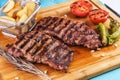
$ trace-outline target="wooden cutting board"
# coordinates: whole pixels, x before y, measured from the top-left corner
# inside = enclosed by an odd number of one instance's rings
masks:
[[[40,64],[35,64],[40,70],[45,71],[47,70],[48,72],[47,74],[54,80],[77,80],[77,79],[81,80],[85,80],[87,79],[95,76],[110,70],[120,67],[120,41],[118,41],[117,43],[116,41],[117,46],[111,46],[105,47],[98,51],[92,52],[89,49],[81,47],[71,47],[71,49],[75,51],[73,58],[73,60],[70,65],[68,69],[68,73],[66,73],[59,71],[53,69],[46,65]],[[88,18],[79,18],[72,15],[69,11],[69,5],[75,0],[71,0],[71,1],[57,5],[43,9],[41,9],[39,13],[37,15],[37,20],[38,20],[43,17],[48,16],[55,16],[62,17],[70,19],[74,21],[82,21],[87,23],[90,27],[95,28],[96,26],[91,23]],[[0,58],[0,80],[13,80],[16,78],[14,77],[19,77],[19,80],[41,80],[41,77],[33,74],[22,71],[16,69],[16,67],[8,62],[5,58],[1,57]],[[15,40],[16,39],[3,35],[1,32],[0,34],[0,47],[5,48],[5,45],[9,43],[13,43]],[[120,19],[98,2],[98,0],[90,0],[90,1],[94,6],[94,8],[101,8],[108,11],[110,13],[110,17],[115,19],[119,21]]]

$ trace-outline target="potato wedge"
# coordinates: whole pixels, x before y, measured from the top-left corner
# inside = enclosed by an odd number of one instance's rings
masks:
[[[29,2],[27,2],[25,6],[26,6],[28,10],[28,14],[26,15],[30,16],[34,11],[36,7],[36,3],[31,1]]]
[[[20,17],[22,17],[25,13],[27,16],[27,7],[24,7],[23,9],[17,12],[17,16]]]
[[[7,16],[0,16],[0,18],[8,20],[15,22],[15,19]]]
[[[17,17],[16,20],[16,22],[18,22],[20,18],[21,17]]]
[[[28,18],[29,17],[25,14],[23,14],[20,18],[18,22],[25,22]]]
[[[5,14],[7,15],[7,16],[15,18],[15,17],[17,13],[16,12],[20,11],[22,8],[19,6],[14,8]]]
[[[9,0],[9,3],[8,4],[3,11],[3,12],[7,13],[6,14],[5,18],[2,16],[0,17],[2,18],[12,21],[17,22],[23,22],[27,20],[29,16],[33,13],[36,7],[36,3],[31,1],[27,2],[25,5],[26,6],[21,6],[21,1],[19,1],[15,3],[14,0]]]
[[[28,14],[26,15],[31,16],[34,11],[30,10],[28,10]]]
[[[20,8],[21,4],[20,6],[21,2],[19,1],[15,3],[15,7],[18,7],[19,6]]]
[[[9,0],[9,2],[5,8],[4,7],[3,12],[7,12],[14,8],[15,2],[13,0]]]

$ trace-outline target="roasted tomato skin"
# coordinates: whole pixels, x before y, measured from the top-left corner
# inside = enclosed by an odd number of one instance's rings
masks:
[[[84,0],[79,0],[74,2],[70,5],[70,9],[71,13],[75,15],[75,16],[84,17],[85,17],[89,14],[90,10],[92,10],[93,7],[92,4],[91,5],[88,1]]]
[[[100,9],[93,9],[95,10],[90,11],[89,16],[90,21],[95,24],[97,24],[101,22],[104,23],[107,19],[109,17],[109,13],[107,11]]]

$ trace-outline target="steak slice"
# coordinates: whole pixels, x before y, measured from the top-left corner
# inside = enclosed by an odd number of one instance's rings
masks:
[[[73,22],[70,20],[65,19],[63,18],[53,17],[49,16],[49,17],[42,18],[37,24],[33,30],[41,30],[50,35],[57,37],[62,40],[69,45],[75,45],[82,46],[92,49],[96,49],[102,46],[101,41],[99,39],[99,35],[92,29],[84,23],[80,22]]]
[[[41,63],[46,64],[54,68],[54,69],[61,70],[65,72],[67,72],[67,69],[70,64],[71,60],[72,62],[73,51],[69,49],[69,47],[63,43],[59,41],[47,34],[43,32],[37,31],[30,31],[32,32],[28,32],[19,36],[17,41],[13,44],[12,45],[8,45],[8,52],[14,56],[19,57],[21,56],[27,59],[28,61],[37,63]]]

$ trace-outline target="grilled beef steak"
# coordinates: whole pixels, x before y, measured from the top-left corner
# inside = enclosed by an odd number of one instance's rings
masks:
[[[74,51],[70,50],[68,46],[63,43],[65,43],[69,45],[77,45],[86,47],[92,49],[97,49],[97,48],[102,46],[100,39],[99,41],[99,36],[94,30],[89,27],[84,23],[76,22],[72,22],[71,20],[63,19],[65,18],[51,17],[44,17],[46,18],[42,18],[37,24],[33,30],[33,31],[28,32],[24,34],[18,35],[17,40],[14,44],[8,45],[8,52],[14,56],[19,57],[21,56],[25,58],[29,61],[33,62],[46,64],[54,68],[54,69],[61,70],[65,72],[66,72],[69,65],[72,60],[73,52]],[[59,39],[59,40],[56,39],[60,38]],[[60,41],[61,40],[63,41]]]
[[[99,41],[99,36],[94,30],[89,27],[84,23],[76,22],[72,22],[71,20],[63,19],[65,18],[51,17],[50,16],[48,17],[42,18],[37,24],[34,29],[35,30],[41,30],[53,36],[55,36],[62,40],[66,43],[70,45],[78,45],[86,47],[91,49],[95,49],[102,46],[100,39]]]
[[[25,57],[27,60],[33,62],[46,64],[54,68],[54,69],[61,70],[65,72],[66,72],[69,65],[72,60],[73,51],[70,50],[68,46],[67,46],[63,43],[59,41],[54,38],[43,32],[37,31],[32,31],[27,33],[26,33],[19,36],[17,41],[13,44],[12,45],[8,45],[8,52],[14,56],[18,57],[21,56]]]

